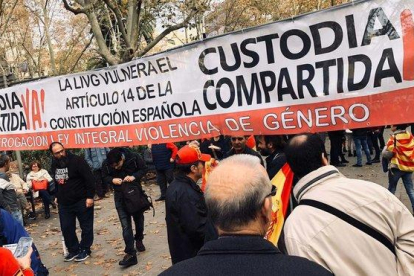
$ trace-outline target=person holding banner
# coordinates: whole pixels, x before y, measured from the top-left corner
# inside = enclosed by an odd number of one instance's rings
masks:
[[[257,138],[258,144],[257,142],[257,147],[259,151],[262,156],[266,156],[266,170],[270,179],[272,179],[283,166],[286,162],[286,158],[284,152],[284,148],[286,144],[286,138],[281,135],[267,135],[263,136],[258,136]]]
[[[258,157],[263,167],[264,163],[262,158],[260,154],[246,145],[247,141],[247,137],[245,136],[231,136],[231,141],[232,149],[225,154],[224,158],[227,158],[236,154],[247,154],[252,155]]]
[[[272,218],[272,204],[271,197],[276,194],[275,186],[271,185],[269,177],[257,157],[244,154],[240,154],[225,159],[212,171],[208,181],[205,197],[211,219],[218,231],[219,239],[208,242],[201,248],[196,257],[181,262],[164,271],[161,275],[276,275],[284,276],[291,275],[323,276],[332,274],[319,265],[303,258],[283,255],[271,242],[263,239]]]
[[[293,193],[299,204],[290,215],[284,226],[284,237],[288,255],[302,256],[318,263],[338,276],[345,275],[414,275],[414,218],[406,207],[393,195],[385,188],[377,184],[363,180],[346,178],[335,167],[328,164],[324,145],[319,136],[315,134],[302,134],[293,138],[285,149],[287,161],[295,175],[301,179],[293,187]]]

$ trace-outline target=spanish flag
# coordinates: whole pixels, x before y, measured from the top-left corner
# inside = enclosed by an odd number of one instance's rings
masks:
[[[277,191],[276,195],[272,199],[272,220],[268,230],[266,234],[265,238],[277,246],[278,241],[283,227],[287,211],[288,210],[294,175],[289,165],[286,163],[279,171],[274,177],[271,181],[273,185],[277,187]]]
[[[204,192],[206,188],[207,178],[208,180],[209,175],[218,164],[218,162],[216,159],[212,158],[211,157],[210,161],[205,162],[204,167],[203,173],[202,176],[202,181],[201,190]]]

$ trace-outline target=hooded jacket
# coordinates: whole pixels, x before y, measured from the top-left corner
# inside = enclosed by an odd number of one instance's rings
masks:
[[[123,164],[120,170],[116,170],[116,169],[109,166],[107,160],[104,161],[102,165],[102,173],[104,181],[112,185],[116,193],[117,192],[121,192],[122,186],[120,185],[113,185],[112,179],[119,178],[123,179],[127,176],[134,176],[135,180],[127,184],[130,185],[135,185],[141,188],[141,179],[146,175],[147,171],[147,167],[143,159],[140,154],[133,153],[133,152],[125,148],[120,148],[120,150],[125,159]]]

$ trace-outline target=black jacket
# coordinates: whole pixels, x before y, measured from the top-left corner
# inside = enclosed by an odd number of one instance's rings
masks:
[[[87,198],[93,199],[95,194],[95,180],[91,170],[84,158],[67,152],[66,154],[68,159],[67,166],[61,168],[58,163],[53,159],[51,167],[52,176],[56,183],[57,189],[56,195],[59,204],[66,206],[74,204]]]
[[[247,154],[255,156],[257,156],[260,160],[261,165],[264,167],[264,164],[262,156],[257,152],[255,150],[248,148],[250,147],[245,146],[245,148],[243,152],[239,154]],[[232,149],[226,153],[224,157],[225,158],[235,155],[236,153],[234,149]]]
[[[249,275],[259,275],[264,276],[268,275],[289,276],[298,276],[302,275],[311,276],[327,276],[332,274],[319,265],[301,257],[283,255],[273,244],[259,236],[229,236],[227,237],[221,237],[217,240],[206,243],[201,249],[195,258],[181,262],[171,267],[159,275],[176,275],[178,276],[195,275],[201,276],[208,275],[214,276],[227,275]]]
[[[151,150],[153,162],[157,170],[164,170],[173,169],[174,167],[174,163],[171,163],[170,160],[172,152],[166,145],[165,143],[160,143],[162,144],[156,144],[152,145]]]
[[[204,200],[204,196],[202,191],[192,179],[182,174],[178,174],[170,185],[167,190],[165,204],[166,202],[166,220],[169,248],[173,264],[192,257],[196,256],[199,249],[203,246],[205,239],[209,240],[213,238],[212,228],[207,216],[207,208]]]
[[[104,161],[102,165],[102,171],[103,179],[106,183],[110,183],[113,187],[115,192],[121,192],[121,185],[113,185],[112,180],[115,178],[119,178],[123,179],[127,176],[134,176],[135,180],[126,185],[136,185],[141,188],[141,179],[145,176],[147,172],[147,168],[146,164],[141,155],[133,152],[128,149],[124,148],[120,148],[121,151],[125,158],[125,160],[120,170],[117,170],[111,167],[107,164],[107,160]]]

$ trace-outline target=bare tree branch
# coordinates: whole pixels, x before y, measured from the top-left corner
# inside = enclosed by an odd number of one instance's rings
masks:
[[[12,8],[8,15],[6,20],[1,31],[0,32],[0,38],[4,35],[4,31],[5,33],[7,26],[8,28],[8,23],[12,16],[13,16],[13,12],[18,2],[18,0],[15,0],[13,4]]]
[[[92,42],[94,37],[93,34],[92,35],[89,41],[85,46],[81,52],[79,56],[74,64],[71,68],[69,72],[67,73],[73,72],[79,62],[81,58],[85,52],[90,46]]]
[[[111,9],[115,15],[117,20],[117,24],[121,32],[122,36],[124,39],[126,46],[128,49],[131,48],[130,40],[127,34],[124,24],[122,20],[122,15],[117,4],[113,5],[110,1],[111,0],[104,0],[105,4],[109,7],[110,11]]]
[[[171,26],[167,28],[160,34],[150,43],[145,47],[142,51],[138,52],[136,56],[140,57],[144,55],[149,51],[166,36],[172,32],[182,28],[186,26],[193,17],[198,13],[198,9],[192,9],[188,16],[184,19],[184,21],[178,24]]]

